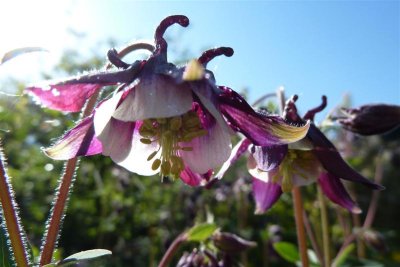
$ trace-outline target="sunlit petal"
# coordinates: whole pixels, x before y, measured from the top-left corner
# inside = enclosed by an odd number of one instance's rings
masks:
[[[70,130],[52,146],[44,150],[44,151],[48,157],[58,160],[67,160],[79,156],[87,156],[102,153],[102,147],[101,143],[94,135],[93,117],[91,116],[86,118],[79,123],[72,129]]]
[[[113,117],[119,120],[126,121],[130,121],[143,120],[151,118],[160,118],[171,117],[184,114],[192,108],[192,94],[190,88],[182,84],[180,85],[175,84],[172,80],[161,75],[152,75],[149,77],[145,77],[136,84],[132,90],[115,111]]]

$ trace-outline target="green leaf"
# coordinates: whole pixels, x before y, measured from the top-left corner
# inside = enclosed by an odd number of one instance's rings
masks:
[[[78,263],[78,262],[83,261],[95,259],[104,256],[113,254],[112,253],[112,252],[108,250],[102,249],[92,249],[94,250],[89,250],[80,252],[72,255],[66,258],[59,262],[56,266],[61,266],[63,267]],[[53,265],[49,265],[49,267],[51,266]]]
[[[8,246],[9,241],[6,230],[3,223],[4,223],[2,220],[3,216],[1,210],[1,205],[0,207],[0,266],[5,267],[15,267],[16,263],[14,262],[14,258],[10,249],[9,244]]]
[[[335,259],[332,265],[337,267],[342,266],[342,265],[348,257],[350,253],[354,250],[355,246],[353,243],[345,247],[345,248],[342,253],[339,254]]]
[[[293,263],[295,263],[300,260],[300,257],[297,248],[294,244],[287,242],[277,242],[273,244],[273,246],[276,252],[283,258],[287,261]]]
[[[207,239],[217,230],[217,226],[213,223],[202,223],[204,224],[199,224],[194,226],[188,231],[187,236],[187,240],[190,241],[204,242]]]
[[[23,54],[28,53],[42,51],[47,51],[46,49],[39,47],[24,47],[20,48],[14,49],[5,53],[2,58],[0,62],[0,65],[13,58]]]

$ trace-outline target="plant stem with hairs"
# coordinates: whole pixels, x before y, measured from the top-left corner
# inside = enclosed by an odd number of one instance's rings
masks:
[[[3,214],[12,249],[15,259],[16,263],[18,267],[29,267],[29,260],[27,251],[26,246],[23,235],[24,232],[20,224],[20,220],[18,216],[16,204],[10,180],[6,172],[5,162],[0,146],[0,198],[1,206],[3,210]]]

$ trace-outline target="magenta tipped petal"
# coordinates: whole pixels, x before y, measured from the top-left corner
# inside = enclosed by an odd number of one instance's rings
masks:
[[[84,119],[79,123],[72,129],[68,131],[65,135],[52,146],[43,151],[51,158],[58,160],[67,160],[79,156],[86,156],[98,154],[102,152],[102,146],[99,140],[94,136],[93,115]]]
[[[253,185],[253,194],[256,204],[256,209],[255,213],[257,214],[261,214],[265,212],[273,206],[279,198],[282,193],[281,187],[279,184],[272,182],[264,182],[258,179],[255,178],[254,177],[252,181]]]
[[[91,84],[77,83],[75,84],[59,84],[44,86],[34,86],[26,88],[26,92],[32,95],[36,101],[46,107],[51,109],[69,112],[80,112],[88,98],[96,92],[96,90],[100,89],[104,85],[95,84]]]
[[[357,205],[351,198],[339,178],[331,174],[323,172],[325,173],[321,173],[318,179],[318,182],[324,194],[333,202],[347,209],[353,213],[361,213],[361,209]]]

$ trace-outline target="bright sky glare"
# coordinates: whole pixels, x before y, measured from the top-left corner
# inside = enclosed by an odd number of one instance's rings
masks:
[[[24,56],[3,66],[0,76],[19,73],[16,77],[28,82],[34,82],[29,79],[52,65],[65,48],[74,48],[82,52],[92,48],[100,41],[114,38],[121,45],[139,38],[151,39],[158,22],[168,15],[183,14],[189,17],[191,24],[186,30],[174,25],[167,34],[179,39],[170,49],[177,51],[190,51],[190,55],[197,57],[202,50],[217,46],[231,46],[236,51],[232,58],[218,58],[210,66],[216,76],[218,84],[228,86],[239,91],[245,87],[249,89],[250,99],[254,100],[263,94],[273,91],[281,85],[285,86],[288,95],[296,93],[300,95],[299,103],[303,110],[319,104],[321,95],[327,94],[330,108],[338,104],[345,93],[351,93],[354,105],[376,102],[400,104],[400,1],[394,1],[130,1],[126,0],[112,1],[87,0],[37,1],[1,1],[0,30],[1,38],[0,53],[21,46],[42,46],[49,49],[51,53]],[[67,30],[86,34],[85,42],[77,42]]]

